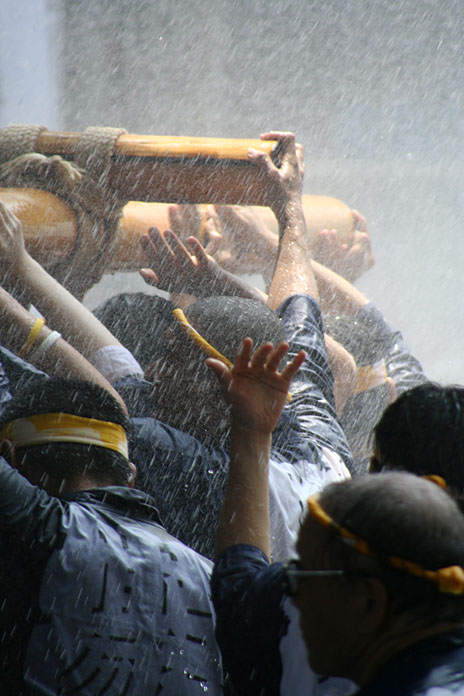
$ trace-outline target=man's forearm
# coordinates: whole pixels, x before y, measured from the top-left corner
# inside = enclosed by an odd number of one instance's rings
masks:
[[[344,278],[321,264],[313,260],[312,264],[314,275],[316,279],[319,293],[321,309],[325,312],[338,312],[344,314],[356,315],[358,312],[368,301],[367,297]]]
[[[271,447],[271,434],[255,433],[232,422],[229,474],[218,526],[216,551],[218,555],[230,546],[237,544],[249,544],[259,548],[270,558],[269,499],[268,465]]]
[[[60,331],[65,339],[86,357],[90,357],[94,352],[107,345],[120,345],[119,342],[87,308],[52,277],[35,260],[28,256],[21,267],[17,271],[15,276],[14,289],[15,294],[23,304],[34,303],[46,318],[52,328]]]
[[[269,293],[268,305],[274,310],[289,296],[300,293],[306,293],[318,301],[318,293],[316,281],[312,269],[309,241],[307,234],[301,198],[299,194],[290,199],[281,211],[276,211],[276,215],[279,225],[279,246],[275,270]]]
[[[21,354],[23,346],[25,345],[35,323],[35,318],[19,303],[2,288],[0,288],[0,341],[6,348],[30,361],[37,367],[54,376],[63,376],[81,379],[96,383],[111,393],[125,409],[124,402],[108,381],[76,350],[61,338],[51,337],[52,343],[44,350],[36,352],[40,347],[52,334],[52,330],[45,325],[41,327],[36,339],[28,349],[27,354]]]
[[[262,292],[240,277],[221,268],[221,271],[209,286],[204,288],[205,292],[201,292],[202,296],[222,295],[229,296],[236,296],[251,299],[265,303],[268,297]]]

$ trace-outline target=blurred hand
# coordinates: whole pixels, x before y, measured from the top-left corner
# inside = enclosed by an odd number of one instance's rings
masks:
[[[277,249],[277,237],[250,208],[237,206],[217,206],[208,213],[207,230],[209,240],[206,246],[206,251],[227,271],[238,274],[249,273],[262,273],[266,276],[268,272],[273,266]],[[214,230],[216,234],[210,234]]]
[[[291,382],[306,358],[304,350],[299,352],[280,374],[278,370],[281,362],[290,347],[285,342],[274,348],[271,343],[265,343],[252,354],[253,343],[250,338],[245,338],[230,370],[219,360],[208,358],[205,363],[214,371],[222,386],[224,399],[232,406],[232,414],[234,421],[244,428],[268,434],[274,430],[286,401]]]
[[[349,243],[341,242],[336,229],[329,230],[325,229],[319,232],[316,246],[313,252],[313,258],[348,280],[353,282],[374,265],[375,261],[372,249],[370,236],[365,218],[357,211],[353,209],[352,214],[355,224],[355,228],[352,238]]]
[[[22,265],[29,257],[25,248],[22,227],[19,220],[1,200],[0,202],[0,269],[2,273],[2,279],[6,279],[9,276],[16,276]]]
[[[188,237],[192,236],[197,238],[203,242],[205,234],[204,225],[204,217],[201,207],[197,205],[173,205],[168,208],[170,228],[182,242],[186,241]]]

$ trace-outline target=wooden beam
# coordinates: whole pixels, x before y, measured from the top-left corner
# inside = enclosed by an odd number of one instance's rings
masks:
[[[267,197],[261,170],[247,160],[248,149],[252,148],[268,153],[279,167],[279,142],[244,139],[201,138],[124,134],[117,140],[106,184],[121,197],[132,200],[180,203],[208,203],[254,205],[268,205],[270,201]],[[40,133],[35,151],[48,155],[57,154],[71,160],[82,133],[54,132],[45,130]]]

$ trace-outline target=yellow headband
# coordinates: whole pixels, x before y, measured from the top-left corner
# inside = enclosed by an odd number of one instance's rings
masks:
[[[63,442],[87,444],[107,448],[119,453],[128,460],[128,447],[126,434],[123,427],[115,423],[97,420],[64,413],[46,413],[22,418],[9,422],[0,432],[0,440],[8,440],[18,447],[25,447],[53,442]]]
[[[388,376],[386,369],[385,362],[382,360],[374,364],[357,368],[356,383],[353,390],[353,394],[362,393],[384,384]]]
[[[439,592],[447,594],[454,594],[459,595],[464,594],[464,568],[456,565],[434,570],[426,570],[416,563],[393,556],[385,556],[386,560],[395,568],[409,573],[417,577],[429,580],[437,584]],[[338,533],[353,549],[366,556],[373,557],[378,556],[370,547],[367,542],[340,525],[328,515],[318,503],[318,496],[312,496],[307,501],[311,516],[323,526],[331,529]]]
[[[439,475],[431,474],[429,475],[421,475],[420,477],[433,483],[441,488],[445,490],[447,488],[447,484],[444,478]]]
[[[219,360],[225,364],[229,369],[232,368],[233,364],[230,360],[218,351],[200,335],[188,321],[180,307],[172,311],[175,318],[179,323],[179,324],[188,337],[208,356]],[[290,391],[287,395],[287,402],[291,402],[292,396]]]

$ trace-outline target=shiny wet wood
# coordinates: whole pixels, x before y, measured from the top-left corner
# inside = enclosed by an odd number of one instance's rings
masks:
[[[212,203],[254,205],[265,205],[269,203],[262,173],[260,169],[248,161],[247,154],[250,148],[268,153],[279,166],[279,148],[278,142],[247,139],[204,138],[124,134],[117,139],[106,184],[122,197],[133,200],[181,203]],[[43,131],[38,138],[36,151],[46,155],[57,154],[71,160],[82,133]]]

